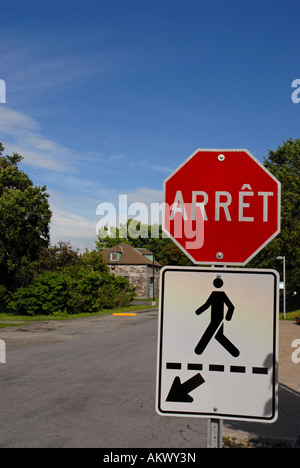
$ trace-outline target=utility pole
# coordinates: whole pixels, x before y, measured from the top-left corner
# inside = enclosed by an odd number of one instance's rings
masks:
[[[284,320],[286,317],[286,265],[285,256],[277,256],[276,259],[281,260],[283,260],[283,314]]]

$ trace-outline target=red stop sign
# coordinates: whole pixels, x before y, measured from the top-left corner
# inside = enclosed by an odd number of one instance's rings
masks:
[[[247,149],[198,149],[164,181],[164,204],[163,229],[194,263],[209,264],[229,264],[244,265],[280,232],[280,183]]]

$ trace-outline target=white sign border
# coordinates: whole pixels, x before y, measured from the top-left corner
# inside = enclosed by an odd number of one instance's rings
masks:
[[[173,266],[164,266],[160,273],[160,290],[159,311],[158,330],[157,353],[156,386],[156,393],[155,410],[161,416],[190,417],[211,418],[216,419],[268,423],[274,423],[278,417],[278,336],[279,322],[279,275],[276,270],[268,269],[233,268],[215,267],[203,267],[193,266],[189,267]],[[161,410],[161,393],[162,371],[162,356],[163,326],[164,313],[163,309],[164,301],[164,277],[167,271],[177,271],[198,271],[218,273],[224,275],[227,273],[258,274],[273,274],[274,278],[274,299],[273,322],[273,367],[272,388],[271,392],[272,396],[272,413],[271,417],[263,417],[227,414],[210,412],[208,413],[193,411]]]

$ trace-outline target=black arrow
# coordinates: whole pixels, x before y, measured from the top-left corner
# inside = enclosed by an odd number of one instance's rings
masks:
[[[181,402],[193,402],[193,398],[188,394],[193,390],[198,387],[206,381],[203,378],[200,373],[199,373],[194,376],[182,384],[178,376],[175,377],[167,398],[166,401]]]

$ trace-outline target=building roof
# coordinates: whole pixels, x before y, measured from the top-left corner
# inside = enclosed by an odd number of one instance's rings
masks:
[[[108,264],[113,265],[119,264],[120,265],[153,265],[153,261],[146,257],[154,254],[146,248],[134,248],[129,244],[125,243],[121,243],[117,245],[108,249],[104,249],[102,252],[103,258]],[[112,260],[110,254],[114,252],[120,254],[118,259]],[[155,260],[155,266],[160,267],[160,263]]]

